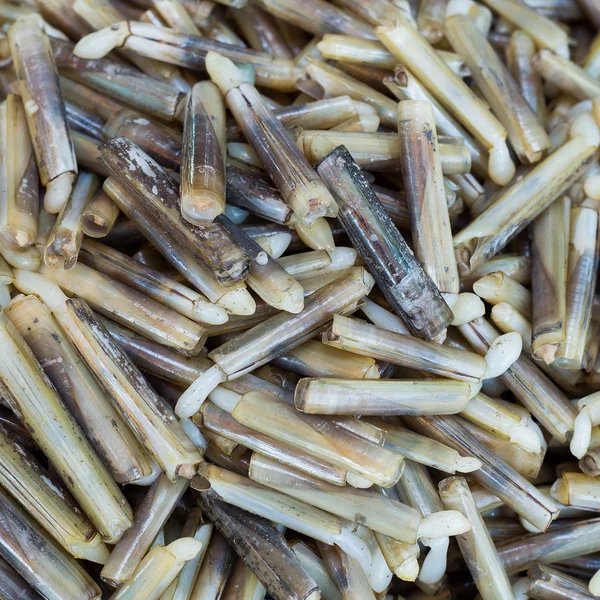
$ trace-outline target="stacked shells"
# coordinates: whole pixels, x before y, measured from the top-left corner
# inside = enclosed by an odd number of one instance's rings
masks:
[[[413,600],[432,599],[579,600],[600,596],[600,377],[600,296],[597,291],[600,244],[600,7],[592,0],[133,0],[0,0],[0,506],[0,600]]]

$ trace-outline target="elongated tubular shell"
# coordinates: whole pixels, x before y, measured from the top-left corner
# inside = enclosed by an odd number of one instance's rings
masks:
[[[429,102],[413,101],[403,101],[398,104],[398,129],[402,153],[401,161],[404,185],[410,216],[413,243],[417,257],[426,272],[442,293],[457,294],[460,290],[457,265],[453,250],[451,226],[439,154],[438,141],[433,111]]]
[[[484,3],[512,23],[517,29],[521,29],[527,32],[535,41],[537,46],[543,48],[550,49],[558,56],[563,57],[568,59],[569,53],[567,34],[559,25],[548,18],[539,14],[531,8],[525,5],[508,6],[497,0],[485,0]]]
[[[279,264],[283,266],[287,272],[296,278],[301,279],[313,276],[319,273],[322,269],[329,270],[338,270],[334,267],[333,260],[334,253],[330,253],[324,250],[318,250],[284,256],[278,259]],[[343,268],[347,268],[346,263],[339,270]],[[348,251],[353,252],[353,250]]]
[[[193,586],[192,597],[197,598],[215,599],[220,598],[229,577],[229,575],[235,553],[233,548],[217,528],[211,537],[206,550],[208,557],[202,564]]]
[[[101,590],[81,566],[62,549],[4,490],[0,488],[0,551],[9,564],[38,592],[48,600],[95,600],[101,598]],[[9,591],[3,588],[2,592]]]
[[[32,352],[7,316],[3,312],[0,316],[0,338],[7,354],[2,362],[2,381],[0,385],[3,397],[13,410],[27,426],[32,436],[60,475],[67,487],[106,541],[115,542],[131,524],[132,512],[124,496],[95,452],[40,366]]]
[[[330,32],[344,33],[348,35],[373,39],[372,28],[361,20],[349,13],[329,3],[319,0],[310,0],[301,12],[297,10],[297,5],[291,0],[261,0],[260,6],[274,16],[313,34],[317,35]]]
[[[39,203],[39,178],[22,99],[14,94],[8,94],[5,102],[0,109],[2,136],[2,176],[5,182],[2,191],[2,228],[1,233],[7,244],[20,248],[24,248],[34,243],[37,235]]]
[[[386,488],[392,485],[400,478],[403,468],[403,458],[399,455],[336,425],[334,421],[330,421],[325,417],[304,414],[283,402],[259,393],[253,392],[244,395],[234,408],[232,414],[238,422],[291,446],[296,449],[348,470]]]
[[[181,530],[181,537],[191,537],[198,541],[203,545],[200,551],[194,558],[187,561],[182,570],[165,593],[173,592],[173,598],[182,598],[187,599],[193,592],[194,584],[203,565],[205,556],[207,555],[214,530],[213,524],[204,517],[200,508],[196,507],[190,510]]]
[[[331,600],[342,600],[341,593],[327,571],[325,564],[321,558],[301,540],[295,540],[292,544],[292,549],[303,567],[316,582],[322,594],[322,597],[331,598]]]
[[[552,204],[534,221],[532,241],[532,261],[535,266],[532,270],[532,294],[533,316],[532,322],[533,336],[531,347],[533,355],[549,363],[553,360],[559,347],[565,336],[567,271],[568,257],[568,243],[570,212],[570,199],[563,195]]]
[[[584,509],[595,510],[600,506],[600,500],[598,482],[595,477],[581,473],[570,473],[566,472],[555,482],[550,491],[550,495],[562,504]]]
[[[457,510],[471,522],[471,530],[457,537],[458,543],[470,571],[473,575],[477,586],[481,591],[483,598],[510,598],[512,594],[511,584],[499,558],[493,541],[479,512],[466,480],[462,477],[451,477],[440,482],[439,486],[440,496],[446,510]]]
[[[532,534],[512,540],[498,546],[498,552],[504,568],[509,575],[528,568],[537,562],[544,563],[550,563],[562,561],[587,554],[597,552],[600,542],[597,533],[600,529],[600,519],[578,520],[544,533],[538,534]]]
[[[557,55],[547,49],[541,49],[535,56],[533,60],[534,67],[544,80],[555,85],[562,91],[573,96],[579,100],[594,99],[598,94],[600,90],[597,79],[589,74],[582,68],[568,59]]]
[[[170,349],[108,319],[100,317],[100,321],[125,353],[139,369],[144,372],[184,387],[192,383],[200,374],[211,366],[210,360],[202,356],[186,357]]]
[[[506,60],[507,66],[521,93],[542,124],[546,123],[547,112],[542,81],[540,75],[534,70],[533,61],[536,50],[535,42],[529,35],[521,30],[516,30],[511,35],[506,52]]]
[[[468,16],[456,14],[446,19],[445,33],[454,49],[465,59],[477,84],[492,108],[494,113],[507,129],[509,141],[522,162],[534,163],[541,159],[544,150],[550,148],[551,142],[538,118],[525,100],[508,70],[484,36]]]
[[[432,44],[438,43],[444,36],[444,21],[446,5],[436,0],[428,0],[419,6],[417,16],[417,24],[422,35]]]
[[[434,283],[422,269],[400,233],[389,218],[355,162],[343,146],[339,146],[322,159],[317,168],[318,172],[330,187],[340,207],[339,218],[363,260],[367,263],[386,298],[414,335],[428,340],[443,339],[447,325],[452,321],[452,313]]]
[[[66,102],[79,107],[86,112],[96,116],[103,121],[109,120],[113,114],[122,109],[123,105],[115,100],[96,91],[87,86],[62,76],[59,76],[61,91]]]
[[[115,586],[127,580],[132,576],[140,562],[171,515],[177,504],[190,485],[188,480],[180,478],[172,482],[164,475],[160,475],[152,484],[143,500],[136,507],[133,525],[124,535],[114,547],[101,573],[101,577]]]
[[[218,467],[206,464],[202,469],[202,476],[195,479],[194,489],[205,490],[208,485],[218,498],[236,506],[295,530],[327,544],[337,544],[364,562],[370,558],[366,545],[360,538],[356,536],[344,522],[336,516],[263,486],[245,477]]]
[[[521,179],[503,189],[498,199],[453,237],[459,271],[462,276],[469,275],[473,270],[496,254],[559,196],[563,193],[580,174],[596,150],[596,146],[590,143],[581,135],[577,135],[552,153]]]
[[[323,183],[297,147],[284,127],[273,114],[253,85],[243,82],[238,85],[226,84],[220,79],[222,70],[227,59],[217,54],[209,53],[209,71],[213,80],[218,84],[225,96],[227,105],[272,179],[302,225],[309,228],[318,217],[335,217],[338,211],[336,203]],[[231,70],[236,69],[231,62],[227,65]]]
[[[542,600],[548,593],[553,594],[556,600],[581,599],[589,597],[589,592],[588,587],[584,581],[546,565],[535,563],[527,571],[528,587],[527,596],[535,600]]]
[[[101,138],[102,136],[103,121],[94,114],[83,109],[69,102],[65,102],[65,106],[67,114],[67,122],[72,129],[95,138]]]
[[[204,36],[191,34],[147,23],[130,21],[118,23],[83,39],[74,49],[74,54],[100,60],[111,47],[122,47],[138,55],[153,58],[160,58],[161,62],[175,65],[202,72],[206,71],[206,57],[209,52],[217,52],[239,64],[248,64],[254,66],[257,85],[284,92],[294,91],[294,82],[301,72],[300,68],[291,60],[274,57],[268,53],[255,51],[230,42],[209,39]]]
[[[424,518],[444,509],[443,505],[429,472],[425,466],[410,460],[406,462],[404,477],[399,481],[397,486],[391,490],[382,490],[385,495],[394,498],[394,490],[399,500],[406,503],[416,509]]]
[[[464,454],[478,458],[482,462],[482,467],[472,473],[472,477],[491,491],[525,519],[543,531],[558,516],[558,507],[551,499],[538,491],[535,487],[481,443],[461,424],[457,417],[449,416],[431,416],[429,417],[409,417],[409,423],[418,431],[453,447]]]
[[[472,353],[422,340],[403,334],[385,330],[360,320],[334,314],[332,326],[323,333],[323,343],[338,348],[402,366],[435,374],[446,378],[475,383],[484,376],[486,367],[481,358]]]
[[[296,139],[296,144],[302,151],[311,163],[316,163],[337,146],[342,145],[348,150],[357,164],[363,169],[370,172],[399,172],[401,168],[401,160],[406,157],[406,150],[395,133],[387,132],[361,132],[332,130],[303,130]],[[446,175],[467,173],[471,167],[471,158],[469,150],[465,146],[440,143],[438,147],[438,155],[442,171]]]
[[[331,378],[306,378],[299,381],[295,391],[295,406],[301,411],[313,414],[377,415],[382,416],[405,414],[456,414],[465,408],[472,394],[471,385],[465,382],[446,380],[427,381],[382,379],[378,380],[354,380]]]
[[[349,600],[375,600],[376,596],[367,578],[365,571],[357,561],[341,550],[335,547],[319,543],[318,548],[330,575],[345,598]]]
[[[102,130],[102,138],[106,141],[116,137],[126,137],[136,144],[164,167],[174,169],[179,169],[181,157],[183,138],[181,132],[155,120],[150,120],[147,114],[128,108],[121,108],[111,113]]]
[[[85,516],[59,480],[51,479],[32,454],[13,437],[4,426],[0,426],[0,481],[3,487],[64,549],[76,558],[82,558],[103,563],[108,556],[108,550],[104,544],[100,535]]]
[[[356,64],[363,64],[386,69],[393,69],[398,62],[393,56],[380,42],[373,40],[369,40],[338,34],[325,34],[322,40],[316,45],[322,57],[328,60],[334,60]]]
[[[46,209],[53,213],[57,213],[68,199],[77,171],[77,163],[67,124],[64,104],[58,82],[58,74],[49,39],[41,28],[37,19],[32,16],[21,19],[12,25],[9,34],[12,55],[19,82],[31,137],[42,184],[47,188],[45,200]]]
[[[266,13],[258,7],[250,5],[244,2],[244,6],[237,10],[233,11],[231,15],[251,48],[258,51],[263,51],[280,58],[293,59],[294,55],[283,36],[283,31],[279,31],[278,24],[274,17]]]
[[[524,448],[491,431],[487,430],[472,422],[465,419],[459,417],[461,426],[465,429],[499,459],[504,462],[522,476],[528,478],[536,478],[539,474],[546,451],[545,446],[536,452]]]
[[[327,463],[309,455],[305,455],[282,443],[240,424],[229,413],[208,401],[201,409],[201,424],[206,428],[238,443],[254,451],[274,458],[280,462],[300,470],[313,476],[338,486],[343,486],[346,481],[346,471],[341,468]]]
[[[356,79],[337,68],[312,56],[308,56],[305,74],[307,89],[312,96],[329,98],[341,95],[348,95],[355,100],[369,104],[375,109],[383,126],[395,130],[397,118],[395,103],[387,95]],[[316,92],[311,94],[311,89],[314,85]],[[297,85],[301,86],[301,80]]]
[[[584,206],[578,206],[571,209],[567,276],[566,289],[566,310],[565,337],[556,357],[556,361],[560,366],[576,370],[580,368],[582,363],[586,338],[591,325],[591,309],[593,300],[592,295],[595,289],[597,277],[596,273],[599,259],[598,236],[598,214],[595,209]]]
[[[374,26],[389,23],[393,23],[399,11],[406,10],[399,4],[395,4],[386,0],[339,0],[338,4],[352,13],[357,15],[366,22]]]
[[[281,313],[277,314],[212,351],[208,356],[228,375],[243,374],[261,366],[276,356],[284,353],[313,337],[316,332],[336,314],[357,302],[361,297],[369,292],[374,283],[372,277],[361,267],[350,269],[346,274],[316,292],[307,299],[304,310],[299,314]],[[249,356],[246,349],[251,345],[256,352],[254,356]]]
[[[22,291],[36,291],[50,309],[63,330],[76,348],[92,372],[96,376],[118,410],[143,446],[170,478],[174,480],[179,476],[190,477],[195,473],[195,465],[201,461],[201,453],[188,437],[167,403],[157,395],[140,372],[118,346],[85,302],[80,299],[67,299],[58,286],[39,275],[22,273],[18,285]]]
[[[414,462],[434,468],[446,473],[469,472],[476,470],[481,464],[479,460],[468,457],[462,458],[455,449],[439,441],[407,429],[401,425],[378,419],[371,419],[367,422],[382,428],[385,432],[384,447],[388,448]]]
[[[576,411],[562,391],[526,356],[522,354],[500,377],[502,382],[506,384],[520,401],[540,422],[546,429],[559,439],[566,440],[569,434],[573,430]],[[460,326],[460,331],[479,354],[484,354],[497,337],[497,332],[484,317],[467,324]]]
[[[198,26],[193,20],[191,15],[186,9],[183,3],[179,0],[172,1],[170,0],[156,0],[153,4],[155,10],[165,23],[174,30],[189,33],[200,33]]]
[[[67,333],[82,355],[91,369],[99,378],[123,416],[140,441],[169,477],[174,480],[178,476],[188,476],[192,474],[201,458],[199,451],[191,442],[165,401],[152,390],[142,375],[117,346],[86,304],[82,300],[72,299],[67,302],[66,311],[72,324],[77,323],[77,335],[75,326],[69,327]],[[102,376],[108,364],[114,371],[115,377]],[[59,321],[64,329],[67,320],[63,321],[59,316]]]
[[[242,559],[238,556],[234,561],[231,571],[224,589],[222,599],[225,600],[263,600],[266,595],[266,588]]]
[[[166,546],[157,545],[152,548],[140,563],[130,580],[123,583],[115,593],[111,596],[111,600],[137,600],[143,598],[147,600],[158,600],[181,571],[187,561],[193,559],[200,551],[202,547],[202,542],[189,537],[181,537]]]
[[[6,313],[30,347],[50,379],[84,431],[116,482],[120,484],[130,483],[148,476],[153,472],[150,459],[110,401],[72,345],[53,318],[48,308],[34,295],[15,299],[6,309]]]
[[[181,214],[177,182],[168,175],[169,174],[130,140],[122,138],[114,138],[101,147],[101,161],[109,170],[112,176],[132,194],[145,211],[161,222],[163,226],[170,234],[179,239],[184,240],[199,262],[204,264],[213,272],[216,279],[225,285],[243,281],[249,270],[249,260],[246,254],[234,245],[222,227],[213,223],[201,226],[193,225],[184,220]]]
[[[276,358],[271,362],[276,366],[284,368],[301,375],[313,377],[318,376],[326,376],[373,379],[379,378],[378,366],[372,358],[360,356],[356,353],[349,352],[328,346],[315,340],[308,341],[284,355]]]
[[[219,324],[227,321],[228,317],[224,310],[211,303],[199,293],[183,284],[157,270],[147,267],[136,260],[108,246],[93,240],[85,240],[80,256],[80,261],[89,266],[147,295],[153,299],[196,322]]]
[[[458,76],[457,77],[413,26],[405,15],[399,14],[395,25],[378,27],[376,32],[380,40],[396,57],[416,74],[438,100],[455,115],[461,123],[489,152],[488,170],[491,178],[500,185],[506,185],[513,176],[515,168],[510,157],[506,143],[506,130]]]
[[[151,243],[188,282],[214,302],[232,314],[244,315],[253,314],[256,309],[256,305],[253,299],[247,291],[243,283],[233,286],[225,287],[216,281],[209,270],[202,264],[197,261],[195,255],[187,247],[161,227],[160,222],[143,210],[141,206],[137,204],[135,198],[130,192],[111,177],[105,181],[103,188],[124,213],[134,222],[136,226]]]
[[[227,182],[226,193],[227,203],[241,208],[275,223],[288,224],[293,214],[291,207],[284,201],[279,192],[272,182],[261,170],[229,157],[227,161]]]
[[[330,129],[350,119],[363,115],[376,115],[375,109],[359,101],[354,100],[345,94],[334,98],[328,98],[300,104],[285,106],[276,109],[272,112],[287,128],[298,127],[305,129]]]
[[[225,125],[225,106],[223,98],[218,88],[210,82],[202,82],[195,85],[190,94],[185,118],[181,170],[181,208],[183,217],[193,223],[201,224],[207,221],[211,221],[219,214],[223,213],[225,206],[225,156],[226,152]]]
[[[100,186],[100,181],[94,173],[82,172],[78,176],[69,198],[61,210],[49,235],[44,253],[44,260],[47,265],[55,265],[61,262],[63,269],[70,269],[75,265],[83,237],[83,231],[81,227],[81,222],[84,210],[87,205]]]
[[[78,164],[87,170],[92,171],[107,178],[109,173],[98,160],[100,155],[99,148],[100,140],[79,131],[73,128],[71,131],[71,136],[73,143]]]
[[[163,81],[159,81],[142,73],[136,69],[121,62],[109,59],[87,60],[77,57],[73,52],[73,44],[57,40],[52,40],[52,46],[57,66],[61,74],[102,94],[167,121],[174,121],[183,96],[182,92]]]
[[[44,268],[42,272],[46,278],[59,285],[70,294],[75,294],[84,299],[94,308],[105,315],[163,344],[174,348],[185,355],[195,355],[200,351],[206,339],[206,331],[202,326],[134,289],[79,262],[67,271],[57,268]]]
[[[396,65],[393,76],[384,78],[383,83],[399,101],[409,100],[426,101],[431,105],[434,115],[436,127],[440,134],[462,138],[465,146],[471,154],[473,170],[479,175],[487,176],[488,168],[488,156],[482,145],[452,116],[448,110],[441,105],[421,82],[403,65]],[[445,170],[441,155],[442,170]]]
[[[214,490],[202,490],[202,482],[194,482],[194,486],[196,498],[204,511],[219,530],[233,546],[239,555],[276,600],[317,600],[316,583],[305,570],[279,530],[269,521],[233,506],[222,501]]]
[[[38,6],[39,11],[46,22],[51,24],[67,35],[71,39],[78,39],[90,32],[90,28],[86,21],[81,18],[73,8],[72,4],[63,0],[49,0]]]
[[[418,511],[406,505],[386,497],[375,491],[355,489],[349,486],[339,487],[318,480],[295,469],[283,465],[267,457],[253,453],[250,463],[249,475],[252,480],[279,491],[317,507],[390,536],[396,539],[410,543],[415,543],[417,538],[417,530],[421,520]]]
[[[484,394],[480,393],[471,399],[462,413],[463,417],[476,425],[501,437],[509,440],[525,449],[535,453],[540,452],[542,446],[538,432],[531,427],[531,416],[528,411],[517,405],[501,400],[497,400],[490,398]]]

